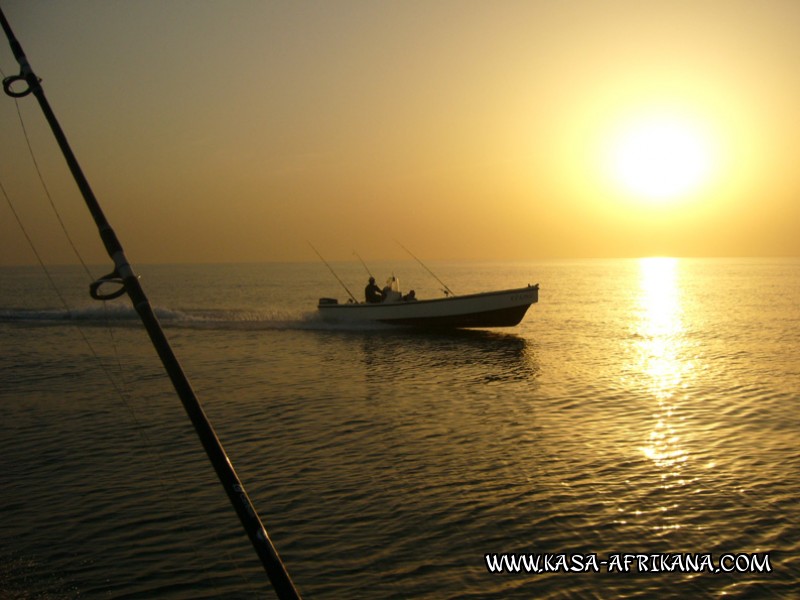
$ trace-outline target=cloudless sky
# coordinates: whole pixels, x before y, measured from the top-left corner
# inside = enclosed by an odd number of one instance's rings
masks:
[[[396,239],[426,259],[531,259],[561,257],[688,256],[798,256],[800,249],[800,3],[795,0],[646,1],[542,0],[481,2],[455,1],[79,0],[0,0],[2,6],[132,263],[315,260],[309,240],[330,260],[350,260],[354,251],[371,260],[405,256]],[[32,166],[13,99],[0,96],[0,180],[45,260],[52,263],[75,262]],[[19,108],[49,191],[73,239],[88,263],[106,262],[93,225],[70,179],[33,96],[19,100]],[[679,158],[708,165],[687,190],[655,200],[623,172],[649,173],[636,155],[666,164]],[[0,264],[27,264],[35,260],[4,198],[0,197]],[[621,160],[627,165],[610,166],[631,129],[646,137]],[[663,153],[671,138],[646,132],[674,125],[689,141]],[[5,76],[19,72],[6,41],[1,40],[0,65]]]

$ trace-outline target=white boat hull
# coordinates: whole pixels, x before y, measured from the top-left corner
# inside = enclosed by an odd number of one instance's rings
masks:
[[[458,328],[481,327],[508,327],[517,325],[522,319],[531,304],[538,302],[538,284],[522,288],[426,300],[387,302],[375,304],[359,303],[340,304],[335,299],[321,298],[317,309],[325,321],[340,323],[373,322],[415,327]]]

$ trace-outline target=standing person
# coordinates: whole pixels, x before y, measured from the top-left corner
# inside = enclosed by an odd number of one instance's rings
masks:
[[[365,299],[367,303],[379,303],[383,301],[384,295],[380,288],[376,285],[374,277],[370,277],[368,285],[365,288]]]

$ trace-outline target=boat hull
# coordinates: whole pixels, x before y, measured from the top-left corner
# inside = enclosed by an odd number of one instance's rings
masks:
[[[321,299],[317,309],[324,321],[340,323],[374,322],[411,327],[436,328],[470,328],[509,327],[517,325],[523,318],[531,304],[538,302],[538,284],[521,288],[461,296],[406,302],[391,302],[376,304],[357,303],[339,304],[334,300]]]

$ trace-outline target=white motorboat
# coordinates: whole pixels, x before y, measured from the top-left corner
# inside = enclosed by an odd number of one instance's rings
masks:
[[[520,288],[430,299],[403,299],[399,294],[389,295],[381,303],[359,303],[352,300],[340,304],[336,298],[320,298],[318,306],[319,312],[324,321],[340,323],[374,322],[405,326],[431,328],[465,328],[510,327],[520,323],[531,304],[538,302],[539,284]]]

